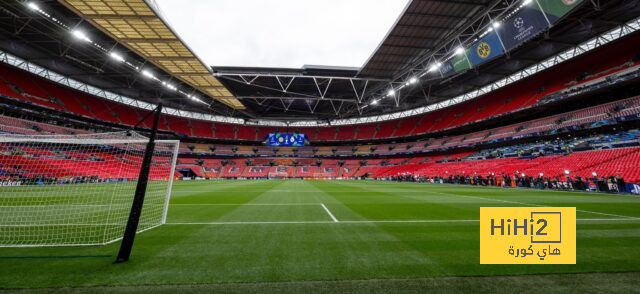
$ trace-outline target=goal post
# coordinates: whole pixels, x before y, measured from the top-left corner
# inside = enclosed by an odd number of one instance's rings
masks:
[[[0,134],[0,247],[78,246],[107,244],[120,240],[123,236],[130,212],[145,152],[149,138],[134,132],[114,132],[70,135],[24,135]],[[165,222],[178,152],[179,140],[156,140],[154,149],[151,155],[149,174],[144,203],[136,232],[140,232],[159,226]]]
[[[326,179],[330,178],[330,174],[328,173],[320,172],[316,172],[318,173],[313,173],[313,178],[316,179]]]
[[[289,177],[289,174],[286,172],[269,172],[268,174],[268,178],[271,179],[285,179]]]

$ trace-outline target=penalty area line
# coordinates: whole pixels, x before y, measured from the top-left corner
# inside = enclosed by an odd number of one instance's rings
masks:
[[[323,208],[331,218],[334,221],[332,222],[338,223],[339,221],[337,219],[325,205],[326,204],[321,203],[321,205]]]

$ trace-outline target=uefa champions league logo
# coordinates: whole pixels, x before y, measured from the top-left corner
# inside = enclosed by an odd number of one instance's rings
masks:
[[[525,29],[526,30],[525,26],[525,22],[523,18],[522,17],[518,17],[514,19],[513,24],[514,26],[520,34],[524,33]]]
[[[513,23],[514,27],[518,29],[522,29],[524,26],[524,22],[523,18],[519,17],[515,19]]]

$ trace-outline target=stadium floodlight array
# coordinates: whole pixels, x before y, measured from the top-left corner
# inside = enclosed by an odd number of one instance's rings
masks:
[[[148,138],[133,132],[116,132],[112,133],[68,135],[44,135],[40,136],[0,134],[0,247],[59,246],[98,245],[114,242],[122,238],[130,212]],[[156,140],[156,146],[153,153],[144,203],[137,232],[148,230],[164,223],[174,175],[179,142],[171,140]]]

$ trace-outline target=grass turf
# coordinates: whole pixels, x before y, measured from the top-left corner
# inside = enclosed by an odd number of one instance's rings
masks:
[[[345,181],[221,181],[217,182],[179,182],[175,184],[166,225],[138,235],[131,261],[124,264],[112,265],[119,243],[94,247],[26,248],[0,248],[0,289],[108,286],[113,291],[201,291],[206,290],[259,292],[288,289],[292,292],[308,289],[332,291],[343,289],[353,292],[414,290],[427,287],[447,291],[487,289],[513,284],[523,285],[536,281],[540,286],[537,290],[553,289],[619,291],[637,290],[632,286],[640,277],[640,197],[424,184]],[[577,265],[479,265],[479,206],[528,206],[577,206]],[[579,280],[581,287],[572,286]],[[578,275],[568,273],[592,273]]]

